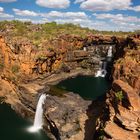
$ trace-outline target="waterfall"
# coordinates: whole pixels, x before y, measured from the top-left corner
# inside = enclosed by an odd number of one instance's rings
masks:
[[[107,53],[107,57],[112,57],[112,46],[110,46]]]
[[[84,49],[82,50],[87,51],[87,48],[85,47],[82,48]]]
[[[33,126],[29,128],[29,131],[32,132],[36,132],[40,129],[42,128],[43,122],[43,105],[45,101],[46,97],[47,96],[49,95],[42,94],[39,99],[36,110],[34,122]]]
[[[104,61],[102,62],[101,60],[100,64],[100,68],[95,75],[95,77],[105,77],[107,72],[106,69],[106,62]]]
[[[107,73],[107,69],[106,71],[107,67],[107,64],[110,60],[111,62],[112,54],[113,56],[112,51],[113,51],[112,48],[113,50],[112,46],[109,46],[107,54],[105,61],[102,62],[101,60],[102,63],[99,64],[100,68],[99,69],[95,75],[95,77],[105,77]]]

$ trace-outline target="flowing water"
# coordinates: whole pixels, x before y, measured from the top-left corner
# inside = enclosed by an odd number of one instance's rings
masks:
[[[29,128],[29,132],[36,132],[42,128],[43,122],[43,105],[45,101],[46,97],[46,95],[44,94],[42,94],[39,99],[36,109],[35,117],[33,126]]]
[[[113,49],[111,45],[108,49],[107,56],[105,59],[106,60],[102,62],[101,60],[101,62],[99,66],[100,66],[99,70],[95,73],[95,77],[105,77],[107,73],[107,69],[106,71],[107,67],[107,63],[110,62],[113,54],[112,53],[112,49]]]
[[[112,46],[110,46],[108,50],[107,57],[112,57]]]

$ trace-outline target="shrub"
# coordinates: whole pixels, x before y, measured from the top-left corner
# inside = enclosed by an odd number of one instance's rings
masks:
[[[4,68],[4,64],[2,63],[0,63],[0,69],[3,69]]]
[[[122,92],[123,91],[119,91],[115,93],[115,96],[118,101],[122,101],[124,98],[124,96]]]
[[[66,90],[61,88],[54,85],[55,86],[51,86],[50,89],[49,94],[54,95],[60,97],[65,97],[65,95],[64,95],[67,91]]]
[[[20,68],[18,65],[13,65],[11,69],[12,73],[18,73]]]

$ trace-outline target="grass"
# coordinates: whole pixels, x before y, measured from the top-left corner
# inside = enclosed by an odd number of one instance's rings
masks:
[[[4,30],[11,29],[7,32],[9,32],[10,36],[16,37],[14,36],[20,36],[25,37],[31,40],[36,44],[34,45],[39,45],[42,41],[47,39],[48,40],[52,40],[50,39],[56,38],[61,34],[67,34],[79,36],[79,37],[84,38],[89,34],[93,34],[108,35],[114,36],[112,35],[119,36],[123,36],[128,35],[134,33],[132,32],[125,32],[119,31],[121,32],[109,31],[100,31],[93,29],[92,30],[88,28],[83,28],[79,25],[75,25],[70,23],[60,24],[55,23],[57,22],[53,22],[41,24],[34,24],[30,22],[23,22],[14,20],[12,21],[1,21],[0,24],[0,30]]]

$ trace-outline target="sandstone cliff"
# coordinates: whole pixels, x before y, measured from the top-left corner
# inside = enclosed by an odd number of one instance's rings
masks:
[[[112,88],[108,94],[107,93],[106,106],[106,111],[101,119],[100,130],[103,129],[104,131],[105,138],[103,139],[124,140],[136,140],[140,139],[140,46],[139,42],[140,38],[139,39],[137,36],[129,38],[129,42],[130,40],[132,41],[130,45],[127,46],[129,47],[123,48],[123,53],[120,58],[116,60],[114,65],[113,80]]]

